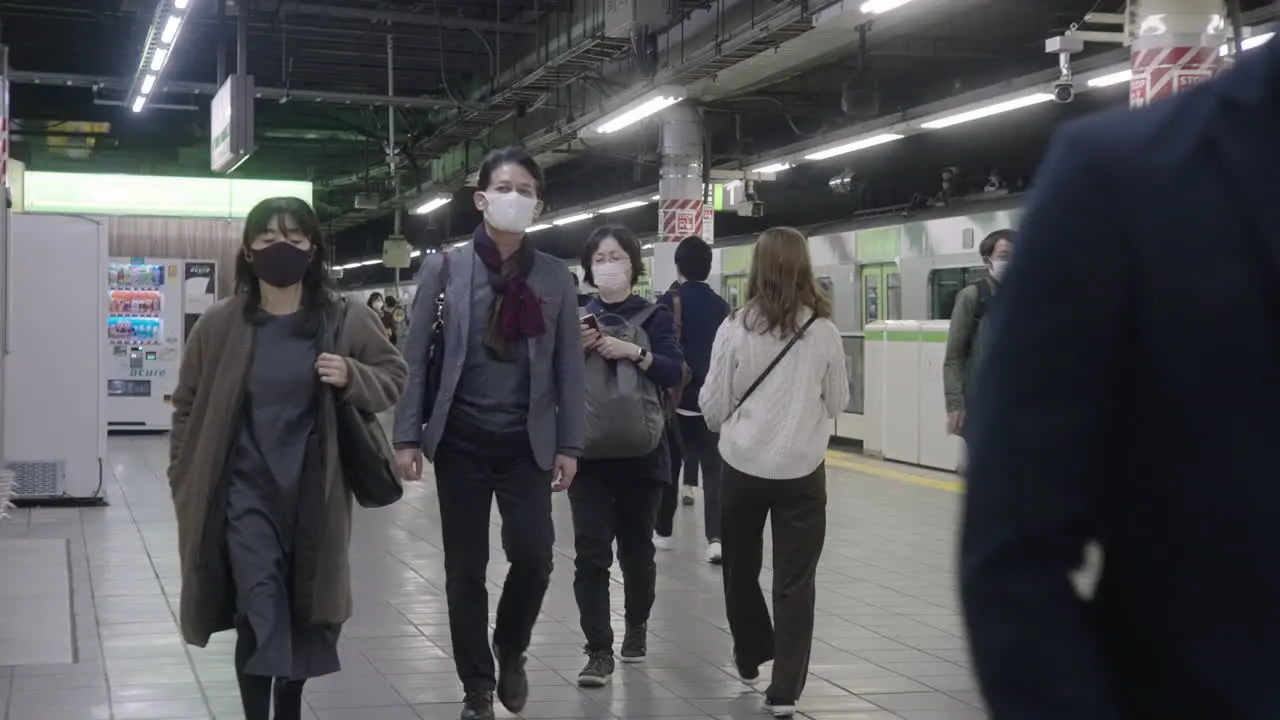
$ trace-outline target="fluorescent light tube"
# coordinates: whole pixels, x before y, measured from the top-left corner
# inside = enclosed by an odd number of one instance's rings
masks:
[[[146,95],[150,94],[157,80],[157,76],[154,74],[149,74],[144,77],[143,83],[140,88],[140,95]]]
[[[860,9],[863,14],[881,14],[899,8],[913,1],[911,0],[869,0],[861,5]]]
[[[771,164],[765,165],[757,168],[752,172],[763,173],[778,173],[793,168],[792,164],[785,162],[776,162]]]
[[[174,5],[175,9],[182,10],[187,8],[190,0],[174,0]]]
[[[600,134],[609,134],[626,128],[660,111],[685,99],[685,92],[683,88],[664,86],[609,115],[596,126],[595,131]]]
[[[440,196],[431,199],[421,204],[413,210],[413,214],[422,215],[428,214],[441,207],[451,202],[452,196]]]
[[[138,96],[135,100],[132,106],[132,112],[137,113],[141,112],[145,104],[146,100],[146,96]]]
[[[1243,39],[1241,43],[1242,50],[1247,51],[1265,44],[1275,36],[1275,32],[1269,32]],[[1230,55],[1234,48],[1234,43],[1228,43],[1221,46],[1219,50],[1219,55],[1224,57]]]
[[[161,34],[161,42],[165,44],[172,44],[180,28],[182,20],[177,16],[169,16]]]
[[[413,258],[419,257],[422,253],[422,251],[420,250],[414,250],[410,253],[410,257]]]
[[[1030,95],[990,105],[921,124],[923,129],[941,129],[1008,112],[1053,100],[1053,95],[1049,93],[1036,93]]]
[[[151,56],[151,70],[158,70],[164,66],[164,61],[169,58],[169,50],[166,48],[156,48],[155,54]]]
[[[661,196],[659,195],[655,195],[651,198],[651,202],[656,202],[661,200]]]
[[[601,214],[609,214],[623,211],[645,206],[650,203],[644,201],[632,201],[622,203],[596,211]]]
[[[552,224],[556,226],[566,225],[582,221],[593,217],[594,213],[589,212],[585,212],[563,218],[551,220]]]
[[[886,133],[862,139],[824,150],[819,151],[805,156],[805,160],[822,160],[850,153],[902,139],[904,135],[892,133]]]
[[[1088,87],[1101,88],[1128,82],[1132,81],[1132,70],[1127,69],[1088,80]]]
[[[547,229],[553,226],[550,224],[543,223],[541,224],[536,224],[527,228],[525,233],[531,233],[536,232]]]

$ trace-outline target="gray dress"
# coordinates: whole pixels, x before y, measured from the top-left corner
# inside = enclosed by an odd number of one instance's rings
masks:
[[[228,459],[227,544],[240,626],[252,628],[257,648],[245,667],[246,674],[298,680],[339,671],[337,644],[340,626],[315,626],[294,616],[292,591],[293,547],[299,516],[323,487],[316,424],[320,386],[314,366],[318,353],[316,338],[300,333],[301,314],[274,317],[263,315],[256,330],[240,425]]]

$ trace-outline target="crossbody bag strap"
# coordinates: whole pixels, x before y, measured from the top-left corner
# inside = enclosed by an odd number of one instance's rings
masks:
[[[763,382],[779,364],[817,319],[816,312],[793,336],[767,367],[757,378],[738,401],[732,411],[736,413]]]

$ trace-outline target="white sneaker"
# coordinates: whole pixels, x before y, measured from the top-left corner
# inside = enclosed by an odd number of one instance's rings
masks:
[[[694,486],[684,485],[682,487],[682,504],[686,506],[690,506],[694,504],[695,500],[695,490]]]
[[[707,562],[714,565],[720,565],[722,562],[722,544],[718,541],[713,541],[709,543],[706,553]]]
[[[669,551],[673,549],[674,544],[673,537],[660,535],[656,533],[653,536],[653,543],[658,550]]]

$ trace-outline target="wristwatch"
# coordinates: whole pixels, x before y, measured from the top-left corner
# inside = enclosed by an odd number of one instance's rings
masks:
[[[643,347],[639,347],[637,357],[635,361],[637,363],[642,363],[649,355],[649,351]]]

